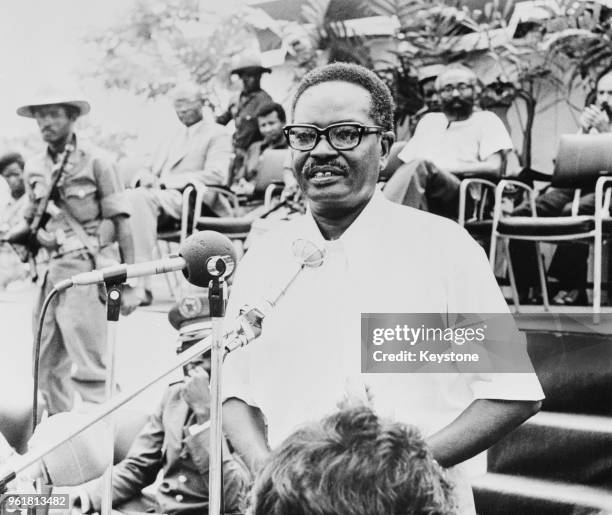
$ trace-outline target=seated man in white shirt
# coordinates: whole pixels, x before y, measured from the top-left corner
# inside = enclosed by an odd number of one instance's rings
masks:
[[[362,368],[362,313],[437,313],[446,318],[453,313],[509,313],[482,248],[454,222],[388,201],[377,189],[380,170],[385,166],[393,140],[393,102],[390,91],[374,73],[357,65],[336,63],[310,71],[298,86],[292,109],[293,122],[284,128],[293,157],[294,174],[310,208],[304,216],[288,221],[253,244],[238,266],[227,309],[228,323],[237,316],[241,308],[267,294],[276,307],[265,317],[260,337],[248,346],[230,353],[224,363],[223,406],[224,430],[235,449],[255,475],[270,451],[301,424],[329,414],[347,391],[370,398],[376,412],[420,428],[434,457],[459,486],[460,514],[475,514],[465,462],[483,451],[538,410],[543,393],[532,368],[526,373],[462,373],[455,369],[447,373],[370,373]],[[307,267],[294,277],[297,264],[292,251],[306,247],[304,239],[326,253],[319,267]],[[524,345],[513,347],[518,354]],[[287,287],[283,297],[274,300]]]
[[[427,113],[419,122],[413,135],[398,157],[406,164],[401,166],[388,181],[384,189],[385,196],[392,201],[452,218],[457,218],[460,177],[472,173],[500,173],[503,165],[503,153],[512,148],[512,141],[502,121],[493,112],[473,110],[477,94],[477,76],[466,67],[450,67],[436,78],[436,86],[441,102],[442,112]]]

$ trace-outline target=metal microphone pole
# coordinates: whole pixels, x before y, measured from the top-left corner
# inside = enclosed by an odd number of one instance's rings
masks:
[[[234,265],[212,257],[207,264],[208,271],[213,277],[209,284],[208,297],[212,322],[211,367],[211,374],[210,389],[211,393],[210,410],[210,440],[209,463],[209,515],[221,515],[223,511],[222,462],[222,395],[221,391],[222,385],[222,366],[226,350],[222,331],[226,300],[226,284],[223,277],[232,273]]]
[[[105,394],[107,402],[113,398],[116,392],[115,370],[116,340],[117,329],[121,305],[121,298],[124,276],[120,276],[106,281],[107,297],[107,346],[106,350],[107,362],[107,366],[105,388]],[[110,515],[112,510],[112,474],[114,458],[114,439],[111,439],[111,446],[109,450],[111,456],[110,463],[105,472],[103,478],[103,490],[101,500],[101,515]],[[113,432],[113,425],[110,417],[108,421],[111,433]]]

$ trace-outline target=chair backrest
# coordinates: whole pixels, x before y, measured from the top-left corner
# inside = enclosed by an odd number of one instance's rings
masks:
[[[388,181],[390,178],[403,162],[399,159],[398,155],[403,149],[407,143],[407,141],[396,141],[392,146],[390,150],[389,157],[387,163],[385,167],[381,172],[379,177],[379,181],[384,182]]]
[[[289,155],[289,149],[266,149],[260,156],[257,167],[257,172],[254,179],[254,195],[262,195],[270,184],[283,182],[283,167]]]
[[[584,188],[593,187],[598,177],[606,175],[612,175],[612,134],[606,133],[604,134],[563,134],[560,138],[551,185],[555,187],[566,188]]]

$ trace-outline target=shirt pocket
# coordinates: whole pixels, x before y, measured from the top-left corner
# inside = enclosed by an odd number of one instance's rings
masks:
[[[100,207],[97,196],[97,188],[95,184],[89,183],[73,183],[64,187],[64,201],[72,216],[80,222],[84,222],[96,219],[100,216]]]

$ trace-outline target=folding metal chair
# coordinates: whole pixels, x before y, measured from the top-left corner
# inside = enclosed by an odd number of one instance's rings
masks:
[[[272,208],[274,193],[281,191],[284,186],[283,179],[283,168],[288,156],[289,149],[268,149],[262,153],[255,178],[255,189],[252,198],[240,197],[227,188],[217,186],[212,188],[225,197],[231,208],[231,215],[224,217],[215,217],[204,214],[202,201],[203,189],[199,189],[195,202],[195,210],[192,225],[192,231],[211,230],[221,232],[230,238],[234,243],[239,256],[243,253],[243,246],[253,222],[258,218],[260,214]]]
[[[582,240],[593,244],[593,312],[597,321],[601,308],[602,240],[611,236],[612,228],[612,219],[609,215],[612,174],[612,134],[599,134],[597,135],[565,135],[561,137],[551,182],[552,187],[576,189],[573,203],[571,216],[547,217],[538,217],[535,203],[536,193],[533,188],[517,180],[504,179],[497,185],[490,253],[490,263],[494,266],[497,240],[501,239],[508,264],[510,282],[516,312],[520,310],[517,286],[509,250],[509,243],[511,239],[535,241],[539,274],[545,310],[549,310],[549,305],[544,265],[539,246],[540,242],[556,243],[565,241]],[[505,190],[510,186],[524,191],[530,204],[532,216],[520,217],[502,216],[501,207],[501,200]],[[578,215],[578,202],[581,196],[581,188],[592,188],[595,184],[595,211],[593,215]]]
[[[515,155],[522,170],[531,169],[531,151],[532,129],[535,112],[535,99],[526,91],[506,82],[498,81],[486,86],[480,99],[481,107],[494,113],[499,116],[511,135],[515,149],[510,152]],[[493,222],[492,213],[497,205],[495,198],[495,190],[498,183],[507,172],[508,162],[508,155],[504,152],[502,166],[499,172],[463,174],[460,189],[458,223],[466,229],[475,239],[483,241],[491,237]],[[467,198],[468,192],[472,185],[478,185],[480,190],[480,197],[470,206],[470,212],[467,212],[468,205]],[[519,120],[520,131],[512,131],[507,118],[510,113]]]

